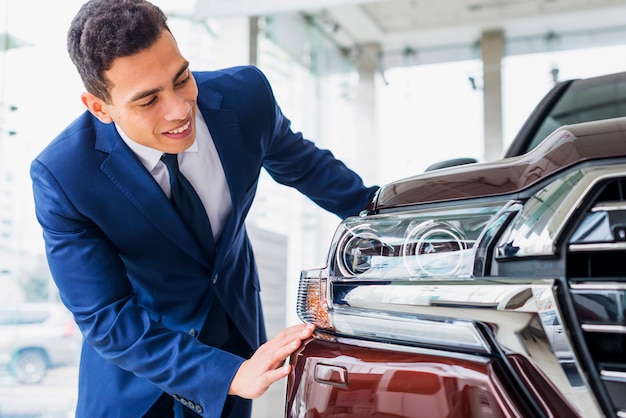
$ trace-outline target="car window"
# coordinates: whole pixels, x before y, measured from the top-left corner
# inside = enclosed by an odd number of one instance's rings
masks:
[[[626,116],[626,73],[621,73],[610,76],[599,77],[583,80],[578,80],[570,85],[569,89],[564,93],[540,126],[525,152],[532,150],[552,132],[561,126],[590,121]]]

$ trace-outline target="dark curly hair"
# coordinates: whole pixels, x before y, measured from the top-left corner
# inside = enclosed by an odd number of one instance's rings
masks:
[[[110,102],[109,83],[104,74],[109,69],[116,58],[131,56],[151,47],[159,38],[163,30],[169,31],[166,21],[167,17],[158,7],[144,0],[91,0],[83,5],[71,23],[67,39],[68,52],[80,75],[87,91],[108,103]]]

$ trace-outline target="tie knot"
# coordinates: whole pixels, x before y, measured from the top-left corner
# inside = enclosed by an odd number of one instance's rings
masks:
[[[179,169],[177,157],[177,154],[162,154],[164,155],[160,158],[164,163],[168,169],[170,176],[175,176],[179,173]]]

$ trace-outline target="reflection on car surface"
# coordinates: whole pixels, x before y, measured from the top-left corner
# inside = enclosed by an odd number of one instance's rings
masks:
[[[432,166],[433,170],[383,186],[362,215],[346,219],[339,226],[331,243],[325,267],[302,271],[297,304],[300,319],[316,325],[316,334],[291,357],[292,371],[287,382],[286,417],[336,418],[363,416],[380,418],[455,417],[626,417],[626,271],[622,266],[626,249],[626,72],[583,80],[572,80],[556,85],[534,110],[501,160],[474,164],[460,158]]]
[[[18,304],[5,304],[0,307],[0,366],[10,371],[19,383],[28,384],[40,383],[44,378],[48,369],[61,366],[74,365],[78,363],[81,341],[81,336],[69,312],[60,303],[20,303]]]
[[[560,323],[557,313],[554,309],[550,309],[539,312],[544,329],[549,341],[556,356],[563,361],[572,360],[573,355],[570,350],[568,341],[563,327]]]

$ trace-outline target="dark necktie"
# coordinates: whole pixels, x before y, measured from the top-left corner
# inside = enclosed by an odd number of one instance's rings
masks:
[[[177,154],[164,154],[161,159],[168,169],[170,178],[171,200],[173,205],[180,215],[186,225],[212,261],[215,255],[215,245],[209,220],[204,207],[199,197],[190,183],[179,170]],[[228,316],[218,298],[214,294],[210,311],[200,332],[199,339],[206,344],[216,347],[222,347],[229,337],[229,323]]]
[[[211,226],[205,209],[199,197],[193,187],[179,170],[179,168],[176,154],[164,154],[161,159],[168,169],[170,182],[171,194],[171,202],[180,215],[186,226],[212,261],[215,254],[215,245]]]

